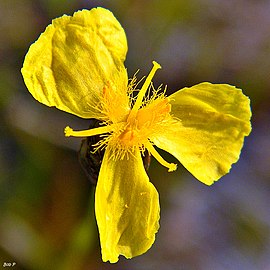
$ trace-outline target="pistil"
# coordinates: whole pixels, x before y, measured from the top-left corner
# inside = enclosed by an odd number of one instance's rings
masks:
[[[138,94],[137,98],[133,107],[131,111],[127,120],[129,122],[136,117],[136,114],[140,108],[142,104],[143,99],[149,86],[151,83],[153,77],[157,70],[161,68],[161,67],[157,62],[153,61],[153,67],[146,79],[141,89]]]
[[[164,160],[156,150],[152,144],[148,141],[145,145],[145,149],[146,147],[147,149],[154,158],[162,165],[166,167],[167,167],[169,172],[175,171],[177,168],[177,164],[171,163],[168,162]]]
[[[75,131],[71,128],[68,125],[65,129],[64,132],[66,137],[74,136],[75,137],[88,137],[102,134],[107,133],[109,133],[115,130],[119,130],[123,128],[125,125],[125,123],[117,123],[115,124],[114,124],[103,126],[97,128],[89,129],[85,130]]]

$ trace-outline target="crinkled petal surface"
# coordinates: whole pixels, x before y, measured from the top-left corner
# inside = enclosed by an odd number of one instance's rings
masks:
[[[243,145],[244,137],[250,133],[251,129],[250,118],[251,118],[250,103],[249,99],[243,94],[241,90],[229,85],[223,84],[218,84],[202,83],[189,88],[184,88],[169,96],[172,113],[178,120],[172,122],[170,128],[163,133],[161,133],[152,138],[153,142],[160,148],[167,151],[173,155],[199,180],[208,185],[210,185],[230,170],[232,164],[238,160]]]
[[[155,234],[158,230],[159,226],[159,214],[160,210],[158,194],[155,188],[150,182],[144,168],[140,152],[139,150],[134,152],[134,156],[130,155],[128,159],[114,161],[110,158],[111,154],[110,146],[105,150],[105,155],[102,164],[96,189],[95,200],[95,211],[99,230],[103,261],[117,262],[119,255],[123,255],[127,258],[131,258],[147,251],[152,245],[155,239]]]
[[[25,83],[32,95],[40,102],[48,106],[55,106],[60,109],[84,118],[99,118],[99,113],[95,108],[99,101],[104,87],[108,87],[111,91],[115,91],[115,98],[119,104],[119,108],[128,106],[127,87],[127,73],[123,63],[125,59],[127,51],[127,45],[126,36],[124,31],[120,24],[111,12],[102,8],[93,8],[95,9],[75,12],[73,16],[69,16],[65,15],[52,21],[52,22],[40,36],[36,42],[32,44],[26,56],[22,70]]]

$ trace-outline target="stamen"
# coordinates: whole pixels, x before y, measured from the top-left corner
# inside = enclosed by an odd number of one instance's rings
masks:
[[[168,172],[171,172],[176,170],[177,168],[177,164],[171,163],[169,163],[163,159],[160,155],[156,150],[153,145],[149,142],[145,144],[145,146],[150,153],[159,163],[168,168]]]
[[[65,136],[68,137],[72,136],[77,137],[86,137],[98,135],[111,132],[115,130],[116,129],[120,129],[126,124],[122,123],[116,123],[118,124],[114,124],[103,126],[96,128],[85,130],[78,131],[74,131],[73,129],[68,126],[64,129]]]
[[[141,89],[138,94],[137,98],[133,107],[128,118],[128,120],[132,118],[137,111],[138,111],[142,104],[143,99],[149,86],[151,83],[152,78],[153,78],[156,71],[162,67],[157,63],[158,62],[153,61],[153,67],[146,79]]]

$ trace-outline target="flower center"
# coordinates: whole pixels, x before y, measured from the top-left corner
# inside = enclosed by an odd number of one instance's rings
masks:
[[[136,146],[142,148],[145,143],[148,142],[148,138],[153,134],[158,127],[160,123],[168,117],[171,110],[171,106],[169,103],[167,98],[162,97],[149,102],[146,106],[138,110],[136,114],[131,111],[132,116],[128,116],[127,125],[123,132],[119,136],[118,138],[121,144],[127,146],[125,147],[129,147]]]
[[[136,148],[142,151],[146,148],[160,163],[171,171],[176,170],[176,164],[166,162],[155,149],[149,139],[159,128],[159,131],[163,122],[170,117],[171,106],[168,100],[163,94],[159,96],[155,96],[149,100],[143,101],[152,79],[155,73],[161,66],[157,63],[153,61],[153,67],[146,79],[126,120],[123,122],[110,124],[89,130],[78,131],[74,131],[69,127],[65,127],[65,136],[87,137],[107,133],[111,133],[103,142],[105,144],[109,143],[114,146],[114,156],[123,158],[125,154],[131,152]],[[98,147],[105,146],[101,143]]]

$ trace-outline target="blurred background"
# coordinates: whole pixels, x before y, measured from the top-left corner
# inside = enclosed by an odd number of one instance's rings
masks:
[[[270,0],[264,0],[165,0],[88,1],[62,0],[0,0],[0,113],[0,267],[28,270],[126,269],[133,270],[175,270],[224,270],[270,270],[270,75]],[[27,50],[53,18],[66,14],[72,15],[77,9],[90,8],[97,6],[109,8],[119,20],[126,31],[129,47],[126,63],[130,78],[140,68],[139,77],[146,75],[152,66],[151,61],[156,59],[163,67],[154,78],[155,85],[167,84],[169,93],[203,81],[232,84],[242,89],[251,99],[253,116],[252,121],[253,131],[246,140],[239,162],[233,166],[230,173],[210,187],[203,185],[180,165],[176,172],[168,174],[165,168],[153,160],[149,172],[150,178],[159,191],[161,207],[161,226],[154,244],[146,254],[130,260],[122,259],[116,264],[102,263],[94,211],[94,189],[84,174],[78,162],[77,155],[80,145],[80,139],[64,138],[63,129],[66,125],[79,128],[87,128],[90,122],[35,102],[26,89],[20,71]],[[168,161],[173,158],[162,153]]]

